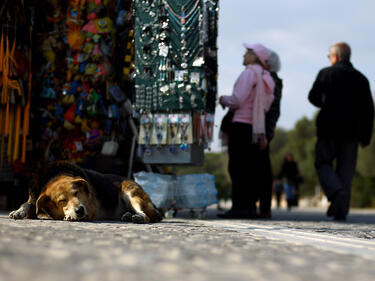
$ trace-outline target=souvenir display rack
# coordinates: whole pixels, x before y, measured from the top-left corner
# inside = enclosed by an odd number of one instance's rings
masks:
[[[130,113],[124,109],[124,102],[133,98],[134,84],[132,75],[134,58],[132,0],[71,0],[67,1],[49,0],[45,1],[27,0],[7,0],[0,6],[1,12],[0,77],[2,97],[0,106],[1,162],[13,166],[20,165],[24,167],[34,166],[35,162],[47,162],[63,159],[78,163],[85,167],[96,169],[98,165],[107,166],[108,171],[117,172],[112,164],[115,160],[119,163],[128,161],[133,133],[128,124]],[[3,65],[8,66],[4,72]]]
[[[121,0],[117,1],[99,0],[72,0],[65,2],[54,0],[49,0],[43,12],[45,18],[44,22],[38,24],[37,39],[41,41],[42,55],[42,67],[37,78],[43,81],[39,94],[35,93],[35,103],[44,114],[37,116],[38,122],[42,124],[38,144],[49,147],[46,156],[46,161],[65,159],[78,163],[85,167],[95,168],[105,159],[111,162],[106,164],[111,167],[114,160],[102,156],[115,157],[121,149],[121,145],[131,132],[127,129],[126,122],[127,118],[122,105],[125,100],[131,97],[133,84],[130,80],[131,69],[129,63],[129,55],[132,61],[132,46],[130,44],[133,26],[131,9],[132,1]]]
[[[140,115],[140,125],[139,142],[141,146],[140,153],[145,163],[187,164],[201,164],[203,160],[203,150],[212,139],[215,105],[217,88],[217,50],[216,41],[217,33],[218,1],[208,0],[134,0],[135,26],[135,109]]]
[[[31,106],[32,76],[31,62],[32,62],[32,31],[26,8],[15,1],[5,0],[0,6],[0,24],[1,28],[0,33],[0,91],[1,95],[0,104],[0,166],[1,172],[0,181],[5,181],[7,174],[13,175],[12,166],[13,163],[26,163],[26,153],[28,145],[29,125]],[[12,9],[6,9],[9,5]]]

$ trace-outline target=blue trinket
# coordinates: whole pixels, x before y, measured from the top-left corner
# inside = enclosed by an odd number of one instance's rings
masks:
[[[170,152],[174,154],[177,153],[177,147],[175,146],[171,146],[169,149]]]
[[[188,147],[186,143],[182,143],[181,145],[180,143],[180,149],[184,151],[186,151]]]
[[[152,153],[150,148],[146,148],[144,152],[145,155],[147,156],[151,156]]]

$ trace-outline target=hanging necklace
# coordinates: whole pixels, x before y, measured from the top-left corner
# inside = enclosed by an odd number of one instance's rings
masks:
[[[196,7],[198,8],[194,8],[189,15],[189,17],[184,17],[187,18],[188,18],[188,20],[184,20],[183,24],[181,21],[181,17],[176,16],[176,15],[173,10],[167,9],[168,14],[169,14],[171,19],[179,26],[182,28],[185,26],[190,25],[193,20],[194,22],[197,18],[198,12],[200,11],[200,7]],[[191,14],[191,18],[190,16]]]
[[[145,45],[146,44],[150,44],[154,42],[155,38],[155,29],[153,24],[143,24],[145,25],[140,25],[139,29],[138,27],[136,33],[136,37],[138,38],[140,43]]]
[[[138,49],[136,49],[136,56],[141,62],[144,66],[150,66],[152,65],[154,60],[155,60],[156,56],[146,56],[146,55],[142,58]]]
[[[169,19],[170,39],[171,44],[170,45],[173,50],[174,56],[172,54],[172,59],[179,68],[186,69],[191,63],[191,56],[199,52],[195,46],[199,46],[199,34],[198,29],[200,21],[200,7],[199,5],[200,1],[190,2],[192,3],[188,13],[185,13],[185,4],[179,7],[182,13],[180,17],[172,5],[172,1],[167,2],[166,0],[163,0],[167,14]]]
[[[144,137],[145,149],[146,147],[145,153],[146,155],[150,155],[151,154],[151,150],[149,146],[150,144],[151,137],[152,131],[152,114],[146,114],[141,117],[141,120],[142,126],[144,130]]]
[[[135,86],[136,90],[136,98],[135,103],[136,101],[136,107],[139,111],[143,111],[143,110],[145,107],[145,86],[143,85],[137,85]]]
[[[171,48],[169,49],[171,54],[171,58],[177,67],[185,69],[192,65],[202,54],[203,56],[203,46],[198,47],[200,48],[190,49],[190,48],[185,51],[187,55],[185,56],[181,55],[179,51],[175,51],[180,49],[179,46],[175,46],[174,44],[171,44]],[[188,54],[190,57],[188,60],[187,56]]]
[[[166,121],[166,115],[162,114],[156,114],[154,118],[155,120],[154,122],[155,126],[155,130],[157,142],[157,145],[160,149],[162,143],[163,145],[165,141],[165,135],[166,125],[165,127]]]
[[[180,138],[181,136],[181,142],[180,147],[183,151],[187,150],[187,144],[188,136],[187,131],[190,126],[191,120],[190,115],[186,114],[182,114],[181,116],[180,114],[179,120],[181,131]]]
[[[177,21],[172,16],[170,21],[169,21],[172,31],[178,34],[178,35],[182,40],[190,36],[187,34],[198,30],[198,24],[197,22],[199,18],[199,14],[197,12],[196,14],[192,16],[187,24],[181,27]]]
[[[181,8],[181,15],[178,15],[172,8],[166,0],[163,0],[163,2],[167,9],[168,10],[176,17],[180,19],[181,24],[184,25],[186,21],[186,19],[190,17],[190,16],[195,10],[199,4],[200,0],[197,0],[194,5],[192,9],[186,14],[185,13],[185,9],[183,5]]]

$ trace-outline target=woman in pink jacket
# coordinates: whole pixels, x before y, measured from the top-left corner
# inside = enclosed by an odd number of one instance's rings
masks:
[[[268,50],[261,44],[244,44],[246,51],[243,62],[245,68],[238,78],[234,86],[232,95],[228,96],[221,96],[219,101],[222,106],[230,108],[234,113],[228,141],[229,164],[228,169],[231,177],[232,185],[232,208],[224,214],[217,215],[223,218],[254,218],[256,215],[256,202],[258,197],[257,186],[261,182],[262,169],[260,153],[267,147],[267,140],[265,134],[265,114],[269,109],[272,103],[273,99],[274,82],[269,72],[265,70],[264,66],[266,65],[269,54]]]

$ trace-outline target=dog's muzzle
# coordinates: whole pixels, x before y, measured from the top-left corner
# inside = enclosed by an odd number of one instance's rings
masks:
[[[75,212],[77,217],[77,219],[83,219],[86,215],[86,210],[84,206],[80,205],[79,207],[75,208]]]

